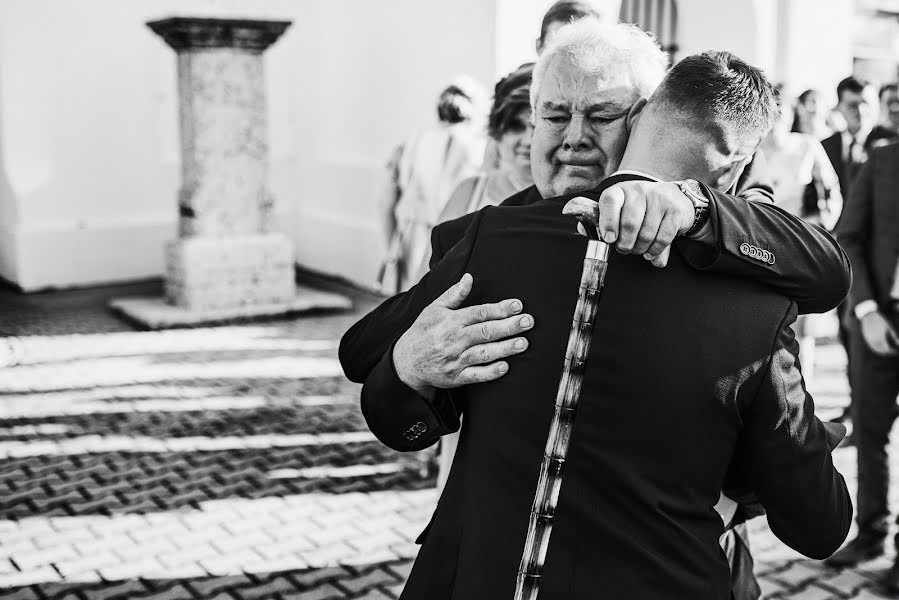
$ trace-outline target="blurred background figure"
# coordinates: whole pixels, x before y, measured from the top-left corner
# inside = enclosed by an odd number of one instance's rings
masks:
[[[820,95],[818,91],[813,89],[807,89],[798,96],[793,113],[793,118],[791,130],[793,132],[808,134],[812,136],[817,140],[821,140],[829,136],[832,132],[826,123],[820,104]]]
[[[795,215],[832,229],[839,215],[842,204],[842,199],[839,179],[822,145],[813,134],[793,130],[799,101],[794,108],[786,97],[781,96],[783,108],[780,119],[760,145],[766,156],[774,190],[775,203]]]
[[[485,147],[483,129],[487,95],[475,80],[466,77],[457,79],[440,93],[437,106],[438,126],[414,135],[401,144],[394,153],[388,165],[388,180],[380,200],[387,243],[387,254],[378,272],[378,282],[384,292],[392,294],[405,290],[414,282],[413,278],[430,244],[430,233],[452,191],[460,181],[476,172],[482,163]]]
[[[552,40],[559,28],[575,21],[585,18],[603,19],[602,15],[591,2],[572,0],[559,0],[548,9],[543,18],[541,25],[540,35],[536,41],[536,50],[538,57]]]
[[[493,102],[489,116],[487,133],[496,148],[497,162],[495,168],[483,171],[461,182],[452,193],[439,218],[439,222],[447,221],[478,210],[488,205],[498,205],[505,199],[533,184],[530,159],[530,142],[532,130],[529,92],[534,64],[526,63],[496,83]]]
[[[874,148],[890,144],[899,141],[899,83],[887,83],[880,88],[878,97],[880,109],[879,120],[876,126],[872,129],[865,142],[865,151],[869,152]]]
[[[865,161],[864,142],[870,129],[865,123],[867,112],[864,84],[854,77],[848,77],[839,82],[837,89],[838,102],[831,114],[831,127],[836,132],[822,142],[822,144],[838,177],[841,191],[844,197],[849,197],[851,190],[851,181],[859,167]]]
[[[831,230],[839,217],[843,202],[838,178],[822,145],[813,134],[793,131],[800,101],[793,108],[787,97],[781,96],[782,109],[781,116],[760,146],[766,157],[773,188],[775,204],[795,215]],[[813,376],[816,328],[815,315],[801,315],[793,326],[800,343],[803,375],[810,381]]]

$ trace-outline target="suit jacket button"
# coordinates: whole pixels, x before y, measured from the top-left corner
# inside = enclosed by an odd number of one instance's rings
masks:
[[[744,255],[749,256],[751,252],[751,246],[747,243],[742,243],[739,248],[741,253]]]

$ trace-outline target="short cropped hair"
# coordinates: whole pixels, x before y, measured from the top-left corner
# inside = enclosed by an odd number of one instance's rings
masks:
[[[650,105],[673,109],[699,130],[706,129],[710,126],[727,127],[740,136],[765,136],[780,116],[778,93],[761,70],[747,63],[729,52],[709,51],[684,58],[671,69],[649,101]]]
[[[543,18],[539,38],[541,43],[545,42],[547,34],[553,23],[560,23],[565,25],[584,18],[589,17],[601,19],[601,14],[588,2],[581,0],[558,0],[548,9]]]
[[[497,141],[509,130],[515,126],[516,117],[524,110],[529,109],[529,92],[533,73],[534,63],[525,63],[499,81],[495,87],[493,102],[488,120],[488,135]]]
[[[589,73],[609,73],[619,69],[626,70],[640,94],[647,98],[656,88],[664,76],[668,65],[668,58],[651,35],[633,25],[620,23],[613,25],[604,24],[594,19],[583,19],[559,29],[553,41],[540,57],[535,65],[530,93],[531,109],[536,109],[536,96],[548,66],[556,55],[564,55],[576,66]]]
[[[878,97],[881,102],[885,94],[889,92],[899,92],[899,84],[895,83],[888,83],[881,86],[879,90]]]
[[[854,77],[850,76],[840,81],[837,87],[837,94],[838,102],[843,100],[843,97],[846,92],[860,94],[864,92],[865,85],[860,81]]]

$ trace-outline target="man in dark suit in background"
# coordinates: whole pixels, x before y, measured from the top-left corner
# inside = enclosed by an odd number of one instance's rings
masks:
[[[899,267],[899,145],[891,145],[873,150],[868,162],[861,168],[836,232],[850,259],[855,274],[849,298],[849,340],[852,358],[849,371],[858,462],[857,521],[859,530],[857,537],[831,558],[830,563],[836,566],[847,566],[882,554],[889,526],[888,486],[889,476],[886,449],[890,432],[897,413],[896,399],[899,392],[899,279],[896,272]],[[886,573],[883,584],[891,593],[899,593],[899,560]]]
[[[543,584],[548,597],[593,597],[596,565],[601,565],[609,597],[726,598],[731,594],[727,564],[716,542],[724,526],[712,510],[733,452],[739,469],[760,493],[776,532],[797,549],[818,557],[830,553],[844,537],[850,512],[843,482],[831,467],[824,434],[803,391],[788,326],[796,311],[793,304],[756,283],[690,272],[678,250],[665,270],[655,270],[637,257],[613,257],[584,388],[584,395]],[[410,598],[492,598],[510,595],[521,547],[576,294],[584,248],[571,217],[561,215],[561,200],[540,201],[527,207],[487,209],[476,216],[466,235],[402,302],[413,319],[467,270],[476,280],[469,302],[492,302],[513,293],[538,316],[529,351],[513,361],[506,377],[488,385],[467,386],[452,395],[434,396],[421,379],[398,377],[422,394],[416,405],[362,398],[367,420],[379,438],[397,449],[419,449],[458,425],[458,411],[466,412],[459,454],[404,596]],[[636,125],[633,133],[641,132],[621,164],[669,179],[700,173],[706,184],[734,180],[770,121],[763,110],[752,123],[730,123],[753,116],[696,97],[684,105],[682,93],[700,79],[721,85],[719,101],[747,92],[745,66],[724,56],[699,59],[699,72],[689,76],[690,62],[674,73],[687,73],[638,116],[643,105],[626,69],[601,81],[589,60],[578,62],[561,52],[546,59],[553,64],[542,88],[535,77],[537,104],[534,152],[544,163],[534,170],[540,193],[548,197],[569,191],[574,180],[594,178],[593,163],[571,160],[591,142],[569,133],[569,122],[586,121],[595,128]],[[675,209],[675,233],[689,230],[696,221],[695,207],[690,202]],[[690,111],[714,105],[721,129],[701,128],[710,115]],[[646,162],[646,149],[656,149],[673,162]],[[644,209],[651,214],[663,204],[650,196]],[[646,242],[640,234],[638,242],[657,254],[656,236]],[[609,56],[608,48],[590,48],[589,56]],[[383,369],[394,371],[389,352]],[[646,179],[646,175],[623,174],[623,178]],[[400,433],[398,424],[416,419]]]
[[[865,159],[864,148],[867,132],[863,122],[863,108],[866,103],[864,96],[865,85],[853,77],[848,77],[839,82],[837,89],[838,102],[835,111],[846,121],[846,128],[833,134],[821,142],[838,176],[842,195],[845,200],[849,200],[852,180]]]

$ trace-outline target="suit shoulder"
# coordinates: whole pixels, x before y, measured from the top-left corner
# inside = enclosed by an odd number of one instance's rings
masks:
[[[504,207],[515,206],[525,206],[536,202],[542,199],[535,186],[531,186],[520,191],[505,199],[500,205]]]
[[[897,168],[896,162],[899,161],[899,143],[894,143],[873,149],[870,154],[870,160],[874,161],[878,164],[888,163],[893,168]]]
[[[463,238],[465,232],[474,220],[478,212],[463,215],[457,218],[440,223],[433,228],[432,233],[432,241],[441,246],[448,245],[450,248]]]

